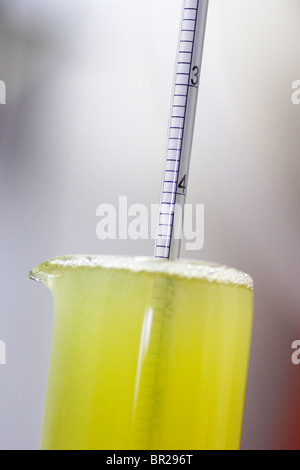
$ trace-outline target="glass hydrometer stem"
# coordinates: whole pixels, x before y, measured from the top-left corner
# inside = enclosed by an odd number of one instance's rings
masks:
[[[155,251],[155,258],[172,259],[179,259],[184,210],[194,130],[204,43],[207,14],[209,0],[184,0],[176,67],[167,142],[166,159],[162,185],[159,217]]]
[[[176,67],[166,155],[166,162],[161,193],[161,201],[155,252],[155,257],[165,259],[178,259],[180,250],[180,242],[176,233],[182,226],[183,214],[192,144],[202,57],[208,4],[208,0],[184,0]],[[140,449],[155,449],[157,434],[157,425],[159,413],[163,410],[162,391],[167,377],[162,358],[167,354],[170,334],[173,330],[175,284],[171,278],[158,276],[153,278],[152,295],[146,322],[143,327],[147,333],[141,338],[137,379],[135,385],[135,392],[133,422],[138,430],[136,438]],[[147,397],[146,406],[141,397]]]

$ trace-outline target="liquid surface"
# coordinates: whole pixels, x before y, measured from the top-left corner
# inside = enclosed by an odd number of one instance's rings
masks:
[[[147,272],[167,275],[190,279],[206,279],[210,282],[216,282],[229,284],[241,285],[253,290],[253,280],[248,274],[233,268],[208,262],[191,260],[177,260],[173,261],[156,259],[147,257],[137,257],[133,258],[125,257],[79,255],[77,256],[67,256],[55,258],[49,260],[33,270],[29,275],[32,279],[37,280],[46,284],[53,276],[62,274],[68,269],[77,269],[86,267],[91,268],[99,268],[125,270],[137,273]]]
[[[253,291],[244,283],[223,282],[210,280],[207,271],[217,267],[205,264],[206,275],[188,277],[185,264],[184,275],[165,273],[161,274],[155,269],[145,269],[145,261],[138,261],[139,266],[131,271],[121,258],[121,268],[99,266],[99,258],[93,261],[86,257],[68,257],[46,263],[32,273],[32,277],[44,282],[51,287],[55,301],[55,315],[52,352],[42,442],[42,449],[166,450],[239,449],[240,443],[252,324]]]

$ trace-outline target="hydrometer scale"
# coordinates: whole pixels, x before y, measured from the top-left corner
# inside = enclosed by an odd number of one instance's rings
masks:
[[[182,217],[186,194],[189,166],[191,154],[203,49],[208,5],[208,0],[184,0],[176,67],[168,135],[165,170],[163,178],[158,229],[155,250],[155,257],[165,259],[178,259],[180,250],[180,239],[176,236],[182,225]],[[157,446],[161,417],[163,391],[167,386],[166,380],[165,358],[170,357],[170,336],[176,317],[174,299],[176,286],[172,278],[156,276],[153,281],[148,310],[145,318],[143,339],[140,346],[137,379],[135,386],[133,425],[136,433],[134,437],[135,446],[139,449],[153,449]]]
[[[174,83],[168,134],[165,168],[162,185],[159,217],[155,251],[155,257],[165,259],[179,259],[181,239],[181,232],[188,179],[197,105],[206,23],[209,0],[184,0]]]

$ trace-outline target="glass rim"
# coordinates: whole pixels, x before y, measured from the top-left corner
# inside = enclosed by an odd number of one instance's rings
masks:
[[[61,256],[50,259],[31,270],[28,275],[30,279],[46,284],[49,278],[57,277],[67,270],[90,269],[98,269],[124,270],[136,273],[146,273],[166,275],[186,279],[205,280],[222,284],[231,284],[244,287],[253,290],[254,286],[253,278],[244,272],[224,265],[200,260],[190,259],[167,260],[150,257],[135,256],[91,255],[69,255],[65,256]]]

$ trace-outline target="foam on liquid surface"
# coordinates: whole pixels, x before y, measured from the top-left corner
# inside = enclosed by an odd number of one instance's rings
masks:
[[[137,273],[146,272],[156,274],[162,274],[189,279],[201,279],[213,282],[237,285],[246,287],[253,290],[253,279],[248,274],[233,268],[208,262],[192,260],[174,260],[176,261],[163,260],[147,257],[132,257],[89,255],[74,255],[50,259],[34,269],[28,274],[31,279],[47,284],[48,277],[60,275],[66,269],[96,268],[125,270]]]

